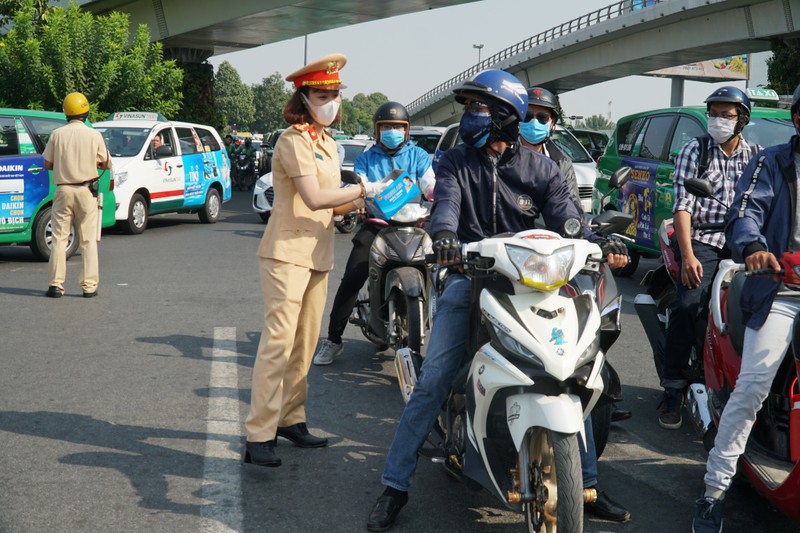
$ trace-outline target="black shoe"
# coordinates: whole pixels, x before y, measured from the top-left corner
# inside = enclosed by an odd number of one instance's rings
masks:
[[[64,290],[56,286],[49,286],[49,287],[46,293],[46,296],[52,298],[60,298],[64,295]]]
[[[83,292],[83,297],[86,298],[92,298],[98,295],[98,291],[96,290],[92,292]]]
[[[598,491],[596,501],[584,504],[584,510],[588,513],[596,517],[606,520],[618,522],[624,522],[630,519],[630,513],[623,507],[609,498],[604,492]]]
[[[408,498],[407,492],[398,491],[396,490],[390,491],[387,489],[377,500],[370,513],[367,524],[367,529],[372,532],[382,532],[391,528],[395,521],[400,511],[407,502]]]
[[[611,422],[618,422],[626,420],[632,417],[632,413],[630,410],[622,409],[614,407],[611,417]]]
[[[291,441],[297,446],[303,448],[312,448],[325,447],[328,443],[328,439],[314,436],[309,433],[307,428],[306,423],[300,423],[286,427],[278,427],[277,431],[277,435]]]
[[[275,446],[276,440],[262,442],[246,442],[246,447],[244,461],[245,463],[259,465],[259,466],[276,467],[281,465],[281,460],[275,454]]]

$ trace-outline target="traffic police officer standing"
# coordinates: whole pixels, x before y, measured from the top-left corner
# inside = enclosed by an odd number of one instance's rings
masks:
[[[82,93],[74,92],[66,96],[63,103],[63,111],[70,123],[53,131],[44,152],[45,168],[52,171],[53,182],[56,186],[51,217],[53,236],[52,249],[49,262],[49,287],[46,293],[47,297],[58,298],[64,294],[63,285],[66,273],[66,244],[74,219],[77,225],[82,259],[82,270],[79,281],[84,297],[96,297],[99,278],[97,246],[98,228],[98,207],[96,198],[98,182],[97,168],[111,169],[111,160],[101,134],[84,124],[90,108],[87,98]]]

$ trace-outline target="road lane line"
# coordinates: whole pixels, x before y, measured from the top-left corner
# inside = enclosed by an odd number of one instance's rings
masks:
[[[239,445],[241,432],[241,425],[239,413],[237,348],[235,327],[215,327],[210,371],[206,442],[201,495],[204,501],[201,507],[202,521],[201,531],[208,533],[236,532],[242,531],[241,470]]]

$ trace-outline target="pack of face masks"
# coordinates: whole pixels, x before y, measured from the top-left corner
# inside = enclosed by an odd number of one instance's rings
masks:
[[[386,177],[383,181],[390,184],[381,192],[372,197],[366,198],[367,209],[372,216],[385,220],[389,220],[393,216],[410,201],[417,197],[421,194],[415,180],[412,179],[406,171],[395,170]]]

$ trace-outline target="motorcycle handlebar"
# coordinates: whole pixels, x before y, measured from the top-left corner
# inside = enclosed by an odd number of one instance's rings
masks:
[[[725,229],[726,224],[722,222],[717,223],[702,223],[697,225],[696,228],[701,231],[721,231]]]

